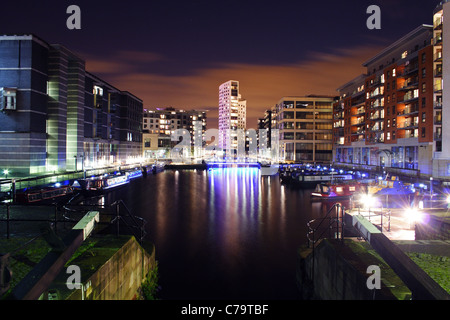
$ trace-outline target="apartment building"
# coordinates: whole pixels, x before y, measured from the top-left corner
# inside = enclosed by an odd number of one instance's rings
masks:
[[[437,80],[442,76],[442,66],[439,62],[442,58],[442,52],[435,47],[436,39],[441,38],[436,33],[436,27],[429,25],[421,25],[367,61],[362,65],[368,69],[366,74],[360,75],[337,89],[340,94],[339,100],[334,104],[333,117],[333,141],[334,145],[333,158],[334,163],[356,166],[365,166],[394,168],[403,173],[415,176],[419,173],[432,176],[437,151],[442,149],[442,82]]]
[[[118,89],[85,70],[85,61],[63,46],[50,44],[34,35],[0,35],[0,123],[0,168],[17,177],[85,168],[125,161],[142,156],[141,146],[142,100],[127,92]]]
[[[271,129],[279,129],[279,134],[280,160],[289,161],[301,163],[330,163],[332,159],[332,141],[333,109],[334,97],[309,95],[302,97],[285,97],[281,98],[271,111]]]
[[[190,144],[192,147],[193,156],[200,156],[201,148],[194,148],[194,146],[199,146],[203,147],[205,143],[204,139],[207,125],[207,111],[203,110],[182,110],[169,107],[170,108],[157,108],[154,110],[144,109],[143,120],[143,150],[145,158],[166,158],[170,157],[170,150],[176,146],[180,141],[172,141],[171,137],[175,130],[184,129],[188,132],[191,138]]]
[[[444,17],[450,18],[450,3],[447,1],[443,1],[438,4],[433,13],[433,48],[434,94],[433,98],[434,104],[433,118],[434,120],[433,127],[434,132],[433,173],[434,176],[450,176],[450,150],[449,146],[450,142],[450,92],[448,85],[444,87],[444,82],[450,80],[450,24],[444,22]]]

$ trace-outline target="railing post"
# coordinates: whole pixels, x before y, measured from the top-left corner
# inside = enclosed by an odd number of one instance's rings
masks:
[[[119,228],[120,211],[119,203],[118,201],[116,204],[116,223],[117,223],[116,227],[117,233],[117,235],[118,237],[120,233]]]
[[[57,204],[55,203],[54,218],[54,230],[56,234],[57,232]]]
[[[7,206],[7,239],[10,239],[10,206],[9,204],[5,205]]]

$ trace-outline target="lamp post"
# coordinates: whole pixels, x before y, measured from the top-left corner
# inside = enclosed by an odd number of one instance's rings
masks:
[[[3,172],[4,176],[5,174],[5,178],[6,180],[9,173],[9,171],[10,170],[7,169],[3,170]]]
[[[433,177],[430,177],[430,206],[432,207],[433,190]]]

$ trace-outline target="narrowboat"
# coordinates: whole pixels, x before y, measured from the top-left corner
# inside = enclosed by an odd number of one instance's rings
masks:
[[[343,199],[347,199],[351,197],[355,194],[362,193],[366,193],[366,186],[358,182],[350,182],[346,183],[345,182],[341,183],[321,183],[317,184],[315,190],[311,194],[311,200],[328,200]]]
[[[72,195],[74,191],[72,187],[68,185],[60,186],[46,187],[38,189],[28,189],[17,193],[15,198],[17,203],[28,204],[49,203],[61,200],[65,197]]]
[[[86,179],[78,180],[78,184],[79,184],[83,193],[90,194],[101,194],[105,192],[125,185],[131,182],[126,173],[121,173],[119,174],[106,174],[102,176],[93,177]]]

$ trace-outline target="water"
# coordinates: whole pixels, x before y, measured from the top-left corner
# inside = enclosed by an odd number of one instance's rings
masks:
[[[307,222],[324,214],[328,205],[310,202],[310,190],[295,189],[280,184],[278,176],[261,176],[259,169],[242,169],[220,169],[209,171],[166,171],[134,181],[129,185],[107,195],[105,201],[110,203],[119,198],[123,200],[133,213],[147,219],[147,240],[154,243],[159,266],[161,290],[159,296],[163,299],[299,299],[295,282],[296,252],[300,245],[306,243]]]

